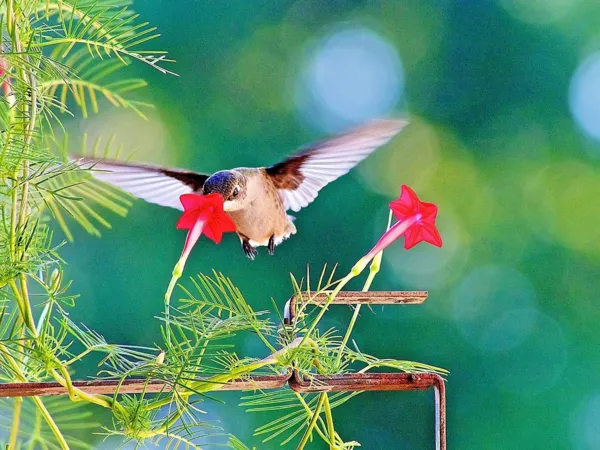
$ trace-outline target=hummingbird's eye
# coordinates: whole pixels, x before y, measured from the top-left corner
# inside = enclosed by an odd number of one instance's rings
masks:
[[[237,187],[235,187],[233,191],[232,196],[233,198],[237,197],[237,196],[239,193],[239,188]]]

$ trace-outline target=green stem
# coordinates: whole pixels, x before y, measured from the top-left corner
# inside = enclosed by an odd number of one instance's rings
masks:
[[[83,400],[112,410],[116,412],[123,418],[127,418],[127,411],[119,402],[110,397],[102,395],[95,395],[89,394],[73,385],[67,370],[65,367],[61,366],[57,369],[62,373],[59,374],[56,369],[52,369],[51,373],[58,383],[66,388],[72,401],[78,401]]]
[[[332,415],[331,408],[328,397],[328,393],[324,393],[324,409],[326,417],[328,433],[329,435],[329,442],[330,450],[334,450],[335,446],[335,432]]]
[[[305,447],[309,440],[313,430],[316,424],[322,408],[325,401],[326,393],[321,393],[312,418],[296,450],[301,450]]]
[[[345,287],[346,284],[360,273],[356,271],[352,270],[336,285],[336,287],[329,296],[316,318],[313,322],[308,330],[304,335],[300,344],[299,347],[303,346],[312,334],[320,321],[326,312],[329,306],[333,301],[341,290]]]
[[[339,349],[336,359],[335,367],[339,367],[343,356],[343,352],[348,342],[354,327],[359,315],[362,304],[355,307],[353,315]],[[374,258],[370,266],[369,274],[361,292],[367,292],[370,288],[373,280],[380,270],[383,252],[381,250]],[[392,212],[390,211],[388,219],[387,230],[390,228],[392,219]]]
[[[25,313],[25,309],[21,295],[21,294],[14,280],[9,280],[8,284],[11,288],[15,297],[15,300],[17,304],[17,306],[21,314],[21,319],[23,319],[23,323],[25,323],[26,314]]]
[[[69,450],[69,446],[61,432],[49,412],[46,408],[42,401],[39,397],[32,397],[33,402],[35,403],[38,409],[41,413],[52,432],[60,445],[61,449],[65,450]]]
[[[10,259],[13,264],[18,260],[16,248],[17,224],[18,217],[17,216],[17,207],[18,203],[17,194],[17,190],[15,186],[13,186],[11,198],[11,212],[9,236],[10,241],[9,242]]]
[[[185,411],[183,408],[180,408],[165,424],[155,430],[146,431],[135,434],[137,439],[146,439],[154,437],[158,435],[168,434],[168,430],[179,420]]]
[[[177,263],[174,268],[172,273],[172,277],[168,286],[167,290],[165,294],[165,300],[166,340],[167,348],[170,348],[171,341],[170,320],[170,300],[175,286],[177,282],[181,277],[183,273],[185,263],[185,259],[182,257]]]
[[[20,419],[22,408],[23,398],[18,396],[15,400],[15,405],[13,411],[13,418],[10,436],[9,440],[8,449],[16,449],[17,447],[16,445],[19,432],[20,423]]]
[[[313,415],[313,413],[309,406],[304,399],[299,393],[295,392],[294,392],[301,405],[302,405],[306,412],[309,419],[312,419]],[[327,441],[327,437],[324,432],[320,429],[319,425],[323,426],[325,429],[325,425],[322,420],[319,416],[318,421],[319,422],[315,428],[315,429],[320,436],[323,440],[323,441]]]

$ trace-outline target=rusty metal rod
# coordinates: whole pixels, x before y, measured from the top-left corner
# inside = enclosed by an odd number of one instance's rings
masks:
[[[407,373],[357,373],[326,376],[316,375],[309,380],[303,380],[296,372],[293,377],[289,380],[289,384],[292,389],[297,392],[312,392],[369,391],[392,391],[425,390],[444,382],[440,375],[430,373],[415,374]]]
[[[122,382],[115,380],[105,380],[73,381],[73,385],[89,394],[101,394],[114,395],[117,389],[119,394],[152,393],[171,392],[172,386],[160,380],[129,379]],[[55,382],[29,382],[27,383],[0,383],[0,397],[23,397],[57,395],[68,395],[67,389]],[[259,376],[254,376],[244,380],[238,380],[227,383],[219,384],[217,390],[251,390],[274,389],[280,388],[286,385],[291,375]]]
[[[446,450],[446,404],[445,383],[443,379],[440,379],[438,383],[434,385],[435,401],[435,417],[436,439],[436,450]]]
[[[341,305],[359,305],[357,304],[380,305],[415,304],[421,304],[427,299],[428,291],[376,291],[372,292],[352,291],[341,291],[336,297],[331,304]],[[292,323],[296,312],[296,305],[298,301],[305,302],[309,302],[316,305],[326,302],[328,297],[328,293],[322,293],[318,294],[314,291],[306,292],[292,296],[285,305],[285,320],[286,324]]]
[[[332,304],[347,304],[351,305],[360,304],[419,304],[424,302],[428,295],[428,291],[374,291],[370,292],[354,291],[341,291],[334,300]],[[326,301],[328,296],[327,293],[321,293],[316,296],[316,292],[307,293],[303,291],[301,300],[306,301],[311,297],[315,297],[311,303],[321,303]],[[297,299],[299,295],[293,296]]]

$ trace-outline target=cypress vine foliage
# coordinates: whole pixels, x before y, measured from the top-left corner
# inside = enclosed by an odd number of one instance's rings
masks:
[[[51,231],[59,226],[67,241],[72,241],[71,226],[81,226],[94,236],[109,225],[106,214],[125,214],[130,201],[126,194],[93,180],[88,171],[67,158],[68,142],[82,141],[81,154],[115,156],[124,149],[114,148],[110,139],[90,141],[84,136],[70,136],[61,123],[64,117],[76,115],[85,118],[105,104],[143,116],[149,105],[136,99],[136,92],[147,84],[143,80],[127,78],[125,66],[141,63],[172,77],[166,52],[152,49],[157,36],[155,28],[140,20],[125,0],[3,0],[0,4],[2,42],[0,64],[0,382],[56,381],[68,390],[68,397],[48,399],[37,397],[0,401],[0,425],[5,431],[5,448],[89,448],[93,432],[120,436],[124,442],[151,440],[170,448],[195,448],[219,441],[239,450],[247,447],[219,425],[202,421],[198,403],[229,381],[255,374],[278,374],[293,367],[309,378],[315,374],[330,374],[383,367],[412,372],[434,371],[444,373],[442,369],[411,362],[379,359],[347,347],[353,322],[342,340],[334,329],[321,333],[317,326],[327,308],[299,308],[295,325],[287,328],[272,320],[267,312],[254,311],[231,281],[222,274],[198,275],[182,288],[183,300],[157,323],[163,330],[164,344],[153,349],[108,343],[96,332],[68,318],[77,297],[62,273],[61,242]],[[357,443],[344,441],[335,430],[331,410],[357,394],[298,394],[286,389],[270,393],[255,393],[242,404],[250,410],[280,409],[282,417],[256,430],[258,435],[288,443],[297,438],[299,449],[304,447],[314,432],[333,448],[353,448]],[[170,388],[160,393],[92,395],[74,386],[76,363],[94,354],[102,356],[102,367],[96,378],[161,380]],[[263,343],[264,359],[240,357],[230,339],[238,333]],[[314,291],[330,293],[331,300],[350,278],[334,281],[334,273],[323,270]],[[102,427],[90,420],[91,408],[105,409],[113,419]],[[292,279],[296,293],[311,289],[309,276],[304,284]],[[380,257],[373,264],[365,287],[366,291],[379,267]],[[42,302],[34,312],[32,291]]]

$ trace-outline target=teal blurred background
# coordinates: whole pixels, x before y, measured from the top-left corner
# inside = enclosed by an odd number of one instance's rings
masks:
[[[142,98],[157,105],[145,122],[126,110],[108,109],[86,121],[70,120],[69,130],[103,136],[115,135],[129,149],[137,149],[134,160],[209,172],[228,167],[271,165],[302,145],[374,117],[408,116],[412,124],[399,136],[342,179],[325,188],[315,202],[297,215],[298,234],[269,257],[264,249],[254,263],[245,258],[234,235],[227,236],[219,247],[201,239],[186,268],[187,275],[218,269],[233,279],[256,310],[271,308],[271,297],[282,306],[291,293],[289,272],[301,278],[308,264],[317,272],[324,263],[339,263],[343,273],[370,248],[386,225],[388,202],[398,196],[401,183],[411,185],[423,200],[438,203],[443,249],[422,245],[406,253],[399,242],[385,253],[383,270],[373,287],[380,290],[430,290],[426,305],[364,310],[354,336],[362,350],[383,357],[416,360],[450,369],[448,381],[448,444],[450,449],[600,449],[600,362],[597,297],[600,286],[600,208],[600,3],[585,0],[447,1],[421,0],[373,1],[171,1],[135,2],[135,9],[163,33],[156,46],[169,50],[180,78],[165,76],[139,65],[129,72],[151,82]],[[165,289],[186,235],[174,228],[179,212],[137,201],[126,219],[113,218],[114,227],[97,240],[82,233],[63,252],[74,287],[82,295],[72,315],[114,342],[149,346],[160,341],[159,323],[153,318],[161,313]],[[366,449],[433,449],[433,403],[428,393],[373,393],[360,396],[337,410],[336,425],[344,439],[360,441]],[[247,443],[261,448],[278,448],[252,437],[252,430],[273,416],[245,413],[237,405],[240,393],[218,394],[227,404],[205,403],[210,416]],[[325,325],[344,328],[352,311],[342,307],[331,311]],[[243,350],[253,355],[261,346],[250,341]],[[117,448],[110,439],[99,447]]]

